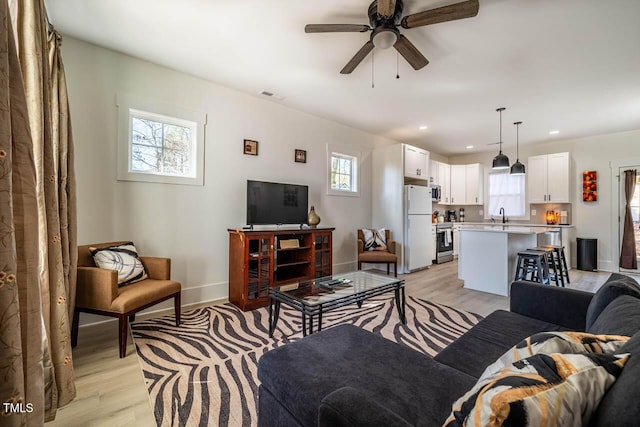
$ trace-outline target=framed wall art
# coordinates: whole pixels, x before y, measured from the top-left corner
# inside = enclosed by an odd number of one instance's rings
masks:
[[[598,200],[597,187],[597,171],[583,171],[583,202],[595,202]]]
[[[295,150],[295,158],[294,156],[295,162],[302,163],[306,163],[307,154],[306,150],[296,149]]]
[[[245,139],[244,142],[243,152],[247,155],[252,155],[257,156],[258,154],[258,141],[256,141]]]

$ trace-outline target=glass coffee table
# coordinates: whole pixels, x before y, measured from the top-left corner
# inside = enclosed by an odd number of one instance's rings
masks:
[[[318,319],[318,331],[322,330],[322,319],[323,313],[355,303],[360,308],[364,300],[392,291],[395,293],[395,302],[401,322],[406,325],[404,281],[397,278],[361,271],[344,273],[289,285],[276,286],[270,289],[269,312],[269,336],[272,337],[278,321],[281,303],[301,312],[303,337],[307,335],[307,321],[308,319],[309,334],[313,333],[313,323],[316,315]]]

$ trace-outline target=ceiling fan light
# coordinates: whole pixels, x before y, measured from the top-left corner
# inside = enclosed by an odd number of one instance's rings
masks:
[[[524,175],[526,174],[525,169],[525,165],[520,162],[519,163],[519,159],[511,166],[510,173],[512,175]]]
[[[492,169],[497,170],[501,170],[510,168],[509,167],[509,161],[508,157],[501,152],[496,156],[494,157],[492,165]]]
[[[387,49],[392,47],[396,43],[398,36],[392,31],[379,31],[374,35],[372,40],[375,47],[381,49]]]

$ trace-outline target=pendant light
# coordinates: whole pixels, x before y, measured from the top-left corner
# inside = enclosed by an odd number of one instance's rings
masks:
[[[493,158],[492,169],[496,170],[509,169],[509,160],[507,156],[503,154],[501,149],[502,145],[502,112],[506,108],[502,107],[495,110],[500,113],[500,139],[499,143],[500,145],[499,154]]]
[[[524,175],[525,173],[525,165],[520,162],[519,159],[519,126],[523,123],[520,121],[516,122],[514,122],[514,125],[516,125],[517,133],[517,159],[515,163],[511,166],[510,173],[513,175]]]

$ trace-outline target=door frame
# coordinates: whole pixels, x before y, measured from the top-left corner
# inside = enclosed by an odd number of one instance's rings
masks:
[[[633,158],[628,160],[614,161],[610,161],[611,181],[611,223],[610,227],[612,255],[612,271],[617,272],[621,272],[619,262],[621,247],[621,232],[622,220],[620,208],[622,204],[624,195],[621,189],[621,180],[620,169],[636,166],[640,166],[640,158]],[[630,272],[625,270],[624,274],[640,274],[640,270],[637,272]]]

